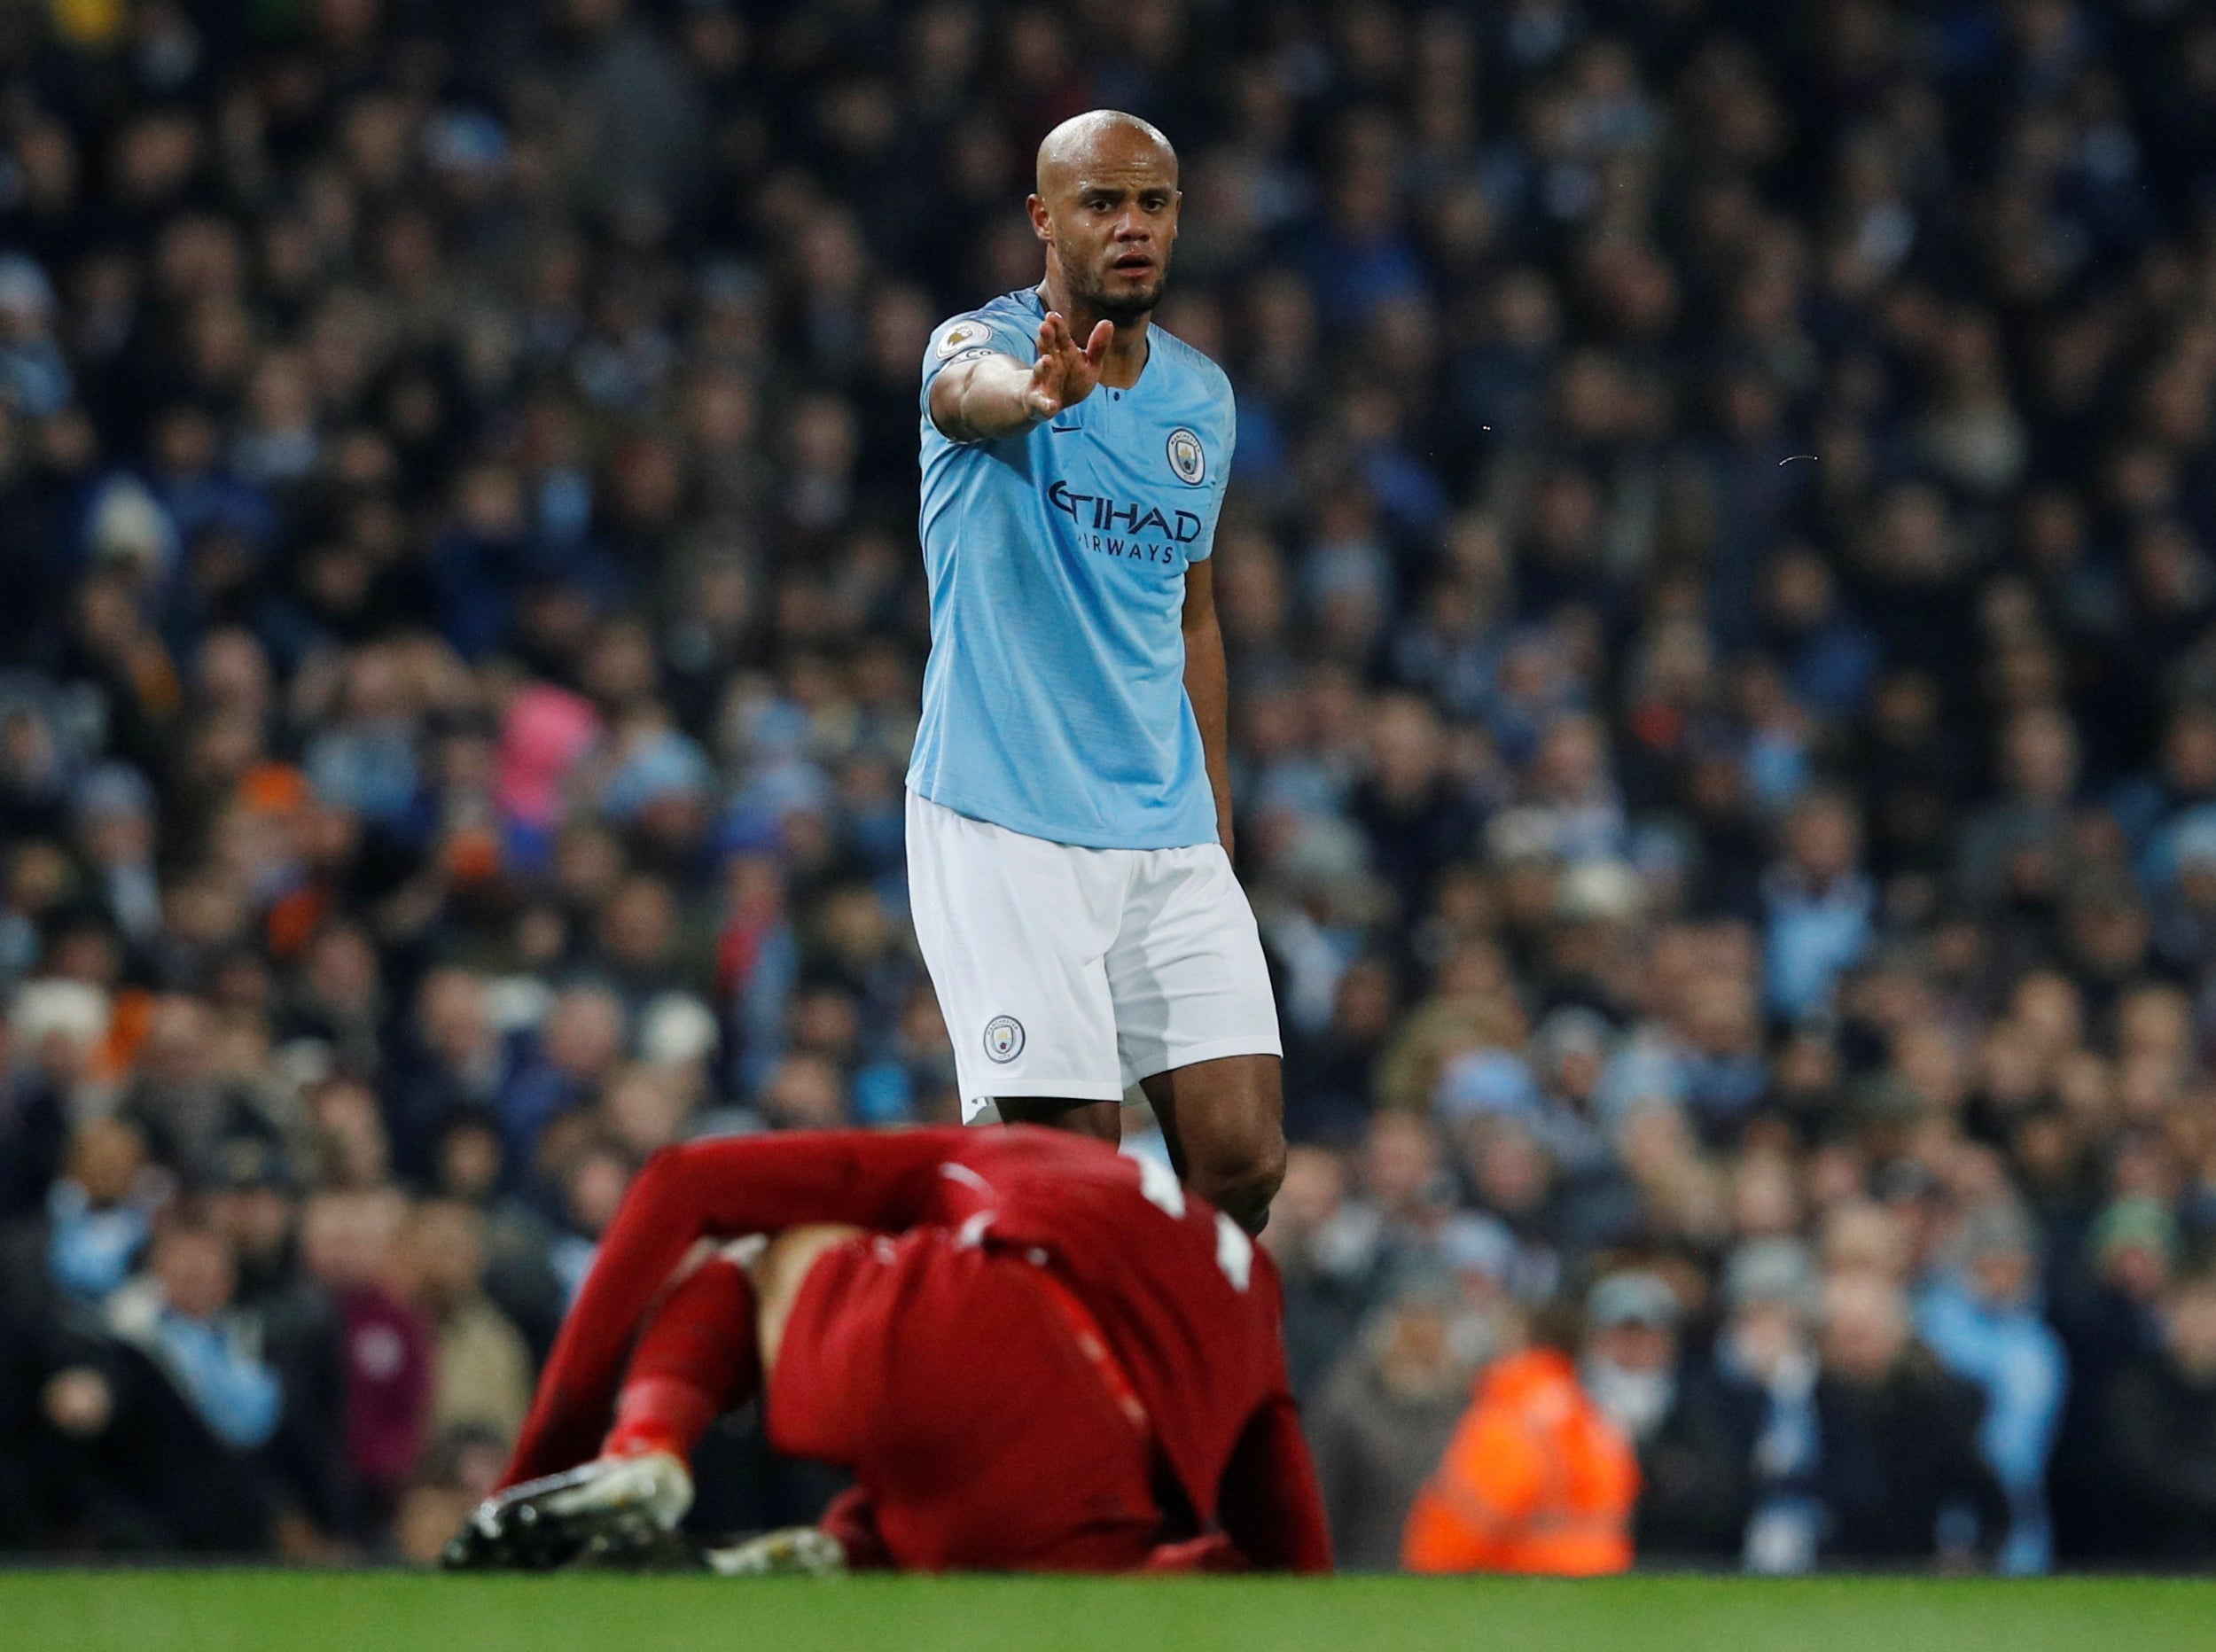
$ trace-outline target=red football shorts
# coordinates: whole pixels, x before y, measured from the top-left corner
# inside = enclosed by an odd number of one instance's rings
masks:
[[[862,1236],[831,1249],[813,1266],[799,1290],[765,1399],[768,1438],[780,1453],[846,1467],[854,1473],[890,1562],[901,1569],[1117,1571],[1143,1566],[1160,1538],[1162,1519],[1152,1489],[1152,1448],[1098,1368],[1078,1350],[1077,1334],[1038,1267],[1020,1258],[962,1243],[942,1229],[918,1229],[896,1237]]]

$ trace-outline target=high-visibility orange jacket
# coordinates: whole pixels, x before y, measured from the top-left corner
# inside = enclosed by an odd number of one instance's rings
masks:
[[[1418,1572],[1475,1571],[1588,1575],[1625,1570],[1632,1562],[1631,1527],[1641,1478],[1633,1448],[1582,1391],[1572,1361],[1557,1351],[1537,1350],[1505,1358],[1487,1369],[1438,1470],[1416,1499],[1404,1533],[1405,1566]]]

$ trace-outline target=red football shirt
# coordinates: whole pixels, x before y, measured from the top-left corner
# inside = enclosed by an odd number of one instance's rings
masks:
[[[558,1342],[510,1470],[509,1482],[554,1471],[597,1453],[630,1343],[661,1286],[697,1239],[769,1233],[808,1223],[843,1223],[886,1232],[939,1226],[1017,1252],[1038,1251],[1090,1310],[1147,1408],[1162,1453],[1200,1521],[1217,1521],[1251,1562],[1265,1567],[1326,1568],[1330,1557],[1312,1468],[1291,1399],[1281,1336],[1282,1297],[1274,1264],[1227,1217],[1181,1188],[1167,1172],[1069,1133],[1019,1127],[791,1134],[698,1142],[656,1155],[629,1192]]]

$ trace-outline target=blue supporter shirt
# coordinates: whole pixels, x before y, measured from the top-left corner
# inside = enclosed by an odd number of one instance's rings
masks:
[[[1183,686],[1182,608],[1187,565],[1209,557],[1237,433],[1232,394],[1225,374],[1203,355],[1156,326],[1141,378],[1128,389],[1097,386],[1087,399],[1019,436],[968,444],[951,441],[931,421],[928,399],[934,377],[953,362],[994,353],[1032,362],[1043,308],[1034,291],[1009,293],[939,327],[925,355],[922,388],[920,534],[930,588],[932,643],[908,787],[954,812],[1054,842],[1096,848],[1159,849],[1215,842],[1218,826],[1198,726]]]

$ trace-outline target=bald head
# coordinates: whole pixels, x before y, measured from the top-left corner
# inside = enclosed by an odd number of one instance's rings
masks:
[[[1049,285],[1086,315],[1123,324],[1138,322],[1159,303],[1176,232],[1180,198],[1176,154],[1166,136],[1151,124],[1128,113],[1103,110],[1075,116],[1048,133],[1037,153],[1037,191],[1028,204],[1035,231],[1047,248]]]
[[[1174,149],[1158,128],[1135,115],[1114,110],[1094,110],[1068,119],[1051,130],[1042,142],[1036,156],[1036,187],[1039,197],[1050,202],[1059,191],[1073,187],[1083,175],[1143,155],[1167,168],[1173,187],[1178,172]]]

